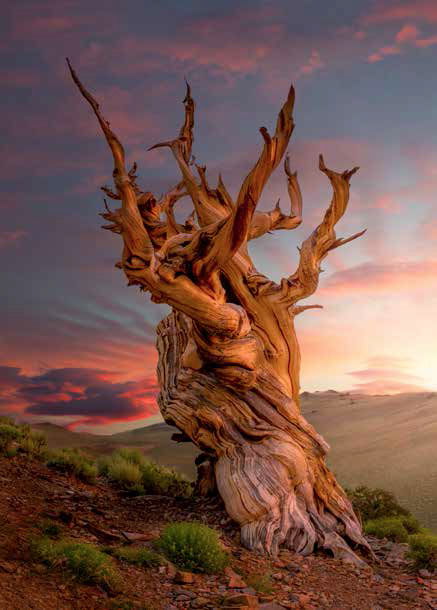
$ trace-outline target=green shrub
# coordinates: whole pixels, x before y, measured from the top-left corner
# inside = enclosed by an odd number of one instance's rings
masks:
[[[144,491],[141,485],[142,477],[141,471],[138,465],[125,459],[119,455],[115,455],[108,464],[107,473],[108,478],[117,485],[126,490],[133,490]]]
[[[352,503],[355,512],[359,514],[363,522],[384,517],[389,517],[403,515],[410,515],[409,511],[400,505],[395,497],[392,493],[379,488],[369,488],[365,486],[360,486],[353,489],[347,489],[345,490]]]
[[[19,442],[19,450],[33,457],[41,457],[46,450],[47,444],[47,440],[44,434],[37,431],[29,430],[28,434],[24,434]]]
[[[169,524],[163,532],[157,542],[157,548],[172,562],[180,568],[195,572],[216,573],[222,571],[225,566],[228,562],[228,556],[221,548],[218,535],[214,530],[200,523],[182,522]]]
[[[407,555],[408,558],[413,560],[414,567],[418,569],[427,569],[432,572],[437,570],[437,535],[430,533],[421,533],[410,536],[409,541],[410,550]]]
[[[0,453],[7,453],[10,448],[11,443],[14,441],[18,441],[21,437],[22,433],[18,426],[8,423],[0,423]]]
[[[373,535],[379,538],[386,538],[395,542],[403,543],[408,541],[408,532],[403,523],[401,518],[397,517],[384,517],[381,518],[370,520],[365,523],[364,530],[366,534]]]
[[[141,468],[142,474],[142,484],[146,493],[188,497],[192,494],[192,484],[182,475],[173,470],[157,464],[151,461],[145,461]]]
[[[47,537],[43,537],[31,542],[31,551],[34,558],[52,567],[59,565],[64,566],[79,582],[102,585],[108,589],[118,589],[119,578],[116,570],[110,557],[91,544],[74,542],[66,540],[58,541],[54,541]]]
[[[138,449],[123,448],[115,452],[109,457],[100,458],[98,462],[99,473],[109,479],[112,483],[121,488],[132,493],[142,494],[147,493],[188,497],[191,493],[192,489],[191,483],[183,476],[173,470],[157,464],[145,458]]]
[[[405,528],[409,535],[414,534],[421,532],[421,526],[419,522],[414,516],[410,515],[406,515],[401,517],[400,518],[404,527]]]
[[[82,452],[76,449],[62,449],[57,451],[53,451],[48,454],[47,465],[48,466],[57,470],[71,474],[84,481],[89,482],[93,482],[97,475],[97,469],[92,459]]]
[[[131,448],[121,448],[114,452],[114,456],[119,456],[127,461],[135,464],[139,466],[142,466],[146,460],[144,456],[139,449]]]
[[[158,567],[162,562],[161,557],[156,553],[144,547],[136,547],[126,546],[107,549],[105,550],[118,559],[126,562],[144,567]]]

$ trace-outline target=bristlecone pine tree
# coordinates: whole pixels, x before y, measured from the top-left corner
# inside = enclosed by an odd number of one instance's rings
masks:
[[[316,305],[296,305],[317,290],[321,262],[330,251],[362,235],[363,231],[346,239],[336,238],[335,226],[346,210],[349,196],[349,182],[358,167],[339,173],[327,168],[320,154],[319,167],[332,184],[333,196],[322,222],[301,245],[297,270],[278,284],[256,270],[248,253],[247,242],[274,230],[293,230],[302,222],[302,199],[296,173],[290,171],[288,155],[284,164],[291,210],[284,213],[278,205],[269,213],[255,210],[263,188],[285,154],[294,126],[293,118],[294,90],[292,86],[280,111],[273,136],[262,126],[263,150],[242,184],[235,202],[229,194],[220,176],[216,189],[208,185],[205,166],[195,165],[192,150],[195,105],[188,84],[184,102],[185,118],[177,138],[150,147],[169,147],[181,172],[181,180],[160,199],[138,187],[135,163],[130,170],[126,169],[124,148],[102,113],[96,100],[85,88],[69,63],[73,80],[94,111],[113,156],[115,191],[102,187],[107,196],[121,202],[121,208],[111,211],[105,202],[106,212],[100,214],[110,223],[102,227],[121,235],[123,242],[122,258],[115,266],[123,270],[129,283],[151,293],[152,302],[168,304],[173,310],[157,327],[159,406],[165,421],[182,431],[174,436],[177,441],[192,441],[202,452],[198,459],[197,493],[208,494],[216,487],[231,518],[240,524],[243,546],[274,555],[281,545],[306,555],[318,547],[331,550],[335,556],[356,563],[362,563],[352,549],[358,547],[369,550],[359,522],[346,495],[324,462],[329,446],[301,414],[299,406],[300,353],[294,326],[294,316]],[[188,195],[195,209],[183,225],[177,222],[174,213],[175,202]]]

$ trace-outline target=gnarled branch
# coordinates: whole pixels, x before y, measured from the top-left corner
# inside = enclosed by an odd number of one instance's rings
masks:
[[[113,178],[118,193],[122,201],[122,207],[120,211],[120,223],[122,227],[122,233],[125,245],[125,251],[123,259],[123,264],[130,267],[146,266],[154,260],[154,250],[148,234],[144,226],[138,209],[136,193],[130,177],[125,168],[125,154],[122,144],[110,127],[109,123],[103,116],[96,100],[84,87],[67,58],[67,63],[72,77],[80,92],[93,109],[113,155],[114,165]]]
[[[254,166],[245,179],[240,189],[237,199],[237,205],[245,200],[249,191],[256,205],[261,195],[263,189],[269,178],[281,160],[289,142],[294,126],[292,115],[294,105],[295,95],[293,85],[289,90],[287,98],[279,113],[274,136],[271,137],[266,127],[261,127],[260,132],[264,140],[264,146],[259,158]]]
[[[296,272],[288,278],[282,280],[281,287],[287,301],[293,303],[314,293],[317,287],[319,275],[321,271],[320,263],[330,251],[363,235],[365,231],[360,232],[346,239],[337,239],[334,228],[336,224],[345,213],[349,198],[350,178],[358,171],[358,167],[339,173],[327,168],[322,155],[319,155],[319,168],[330,180],[333,190],[333,195],[331,203],[326,212],[323,221],[303,243],[300,249],[300,260]]]
[[[253,219],[249,235],[249,239],[253,239],[261,236],[267,232],[283,229],[290,230],[298,227],[302,222],[302,197],[297,177],[297,172],[291,173],[289,165],[289,157],[287,154],[284,164],[284,168],[287,178],[287,183],[290,202],[290,215],[283,214],[278,201],[274,209],[269,212],[256,212]]]

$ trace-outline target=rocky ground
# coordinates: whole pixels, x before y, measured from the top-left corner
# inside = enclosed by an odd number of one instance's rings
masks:
[[[0,608],[6,610],[120,609],[165,610],[208,608],[279,610],[283,608],[381,610],[437,609],[437,583],[426,570],[416,574],[405,558],[405,546],[384,541],[370,540],[379,561],[360,571],[323,554],[304,558],[288,551],[281,552],[277,559],[268,559],[240,548],[238,531],[228,519],[222,507],[214,501],[176,499],[162,496],[126,497],[102,484],[88,485],[54,472],[38,462],[21,457],[0,458]],[[145,569],[118,562],[124,589],[115,595],[95,586],[78,584],[61,569],[51,569],[32,561],[29,552],[29,539],[38,533],[37,525],[40,519],[52,518],[62,524],[68,537],[97,544],[129,543],[149,545],[167,523],[175,520],[202,521],[220,530],[223,543],[232,557],[231,565],[220,577],[178,572],[171,564]],[[273,593],[259,593],[255,589],[267,573],[273,586]]]

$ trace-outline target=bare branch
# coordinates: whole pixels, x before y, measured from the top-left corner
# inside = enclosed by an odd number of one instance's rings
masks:
[[[73,80],[81,93],[91,106],[98,120],[112,153],[114,161],[114,183],[122,200],[122,208],[120,212],[120,218],[123,229],[122,234],[127,251],[123,257],[123,264],[135,267],[148,265],[154,259],[154,249],[143,223],[138,209],[136,193],[125,167],[125,155],[123,147],[118,138],[111,129],[109,123],[103,116],[96,100],[84,87],[67,58],[67,63]]]
[[[249,235],[249,239],[257,238],[268,232],[275,230],[289,230],[297,228],[302,222],[302,198],[300,189],[297,178],[297,172],[291,173],[289,165],[289,157],[287,154],[284,164],[284,168],[287,178],[288,191],[290,200],[290,215],[283,214],[278,201],[274,209],[269,212],[256,212],[253,219]]]
[[[264,140],[264,147],[258,160],[253,168],[244,180],[237,198],[237,206],[245,199],[249,190],[256,204],[257,204],[263,189],[270,176],[281,160],[284,153],[289,142],[294,126],[292,115],[294,105],[295,95],[293,86],[291,86],[286,100],[279,113],[274,136],[272,138],[265,127],[260,127],[260,132]]]
[[[323,309],[322,305],[313,304],[315,305],[295,306],[290,309],[291,314],[294,316],[298,315],[303,312],[309,309]]]
[[[194,136],[193,138],[194,119],[195,103],[191,95],[191,88],[186,80],[186,95],[183,101],[185,108],[185,120],[179,132],[179,138],[183,140],[183,153],[184,159],[188,162],[190,158]]]
[[[338,173],[327,168],[322,155],[319,155],[319,169],[329,177],[333,190],[333,195],[331,203],[326,212],[323,221],[303,243],[300,252],[300,261],[296,272],[281,282],[281,290],[287,301],[295,302],[311,295],[317,288],[319,275],[321,271],[320,264],[329,251],[363,235],[365,231],[358,233],[347,239],[337,239],[334,228],[336,224],[344,214],[349,200],[349,182],[351,177],[357,171],[358,167]]]

